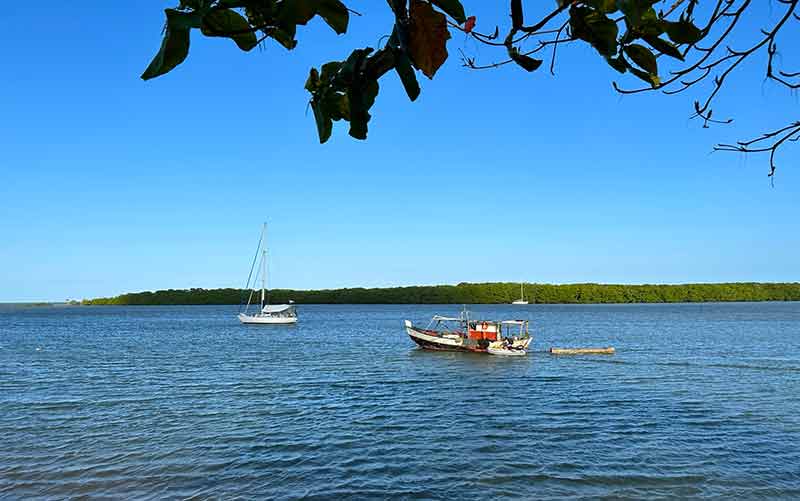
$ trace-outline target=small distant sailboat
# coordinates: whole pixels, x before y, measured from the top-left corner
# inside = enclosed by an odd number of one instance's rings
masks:
[[[248,282],[245,288],[250,288],[250,282],[256,263],[260,249],[261,253],[260,269],[261,275],[261,284],[260,307],[254,314],[248,314],[254,294],[256,290],[251,289],[245,309],[238,314],[238,318],[242,324],[278,325],[295,324],[298,318],[295,305],[290,301],[289,304],[270,305],[266,287],[267,271],[266,228],[266,223],[264,223],[259,243],[248,278]]]
[[[528,305],[529,303],[526,299],[525,301],[524,294],[523,285],[521,282],[520,287],[520,299],[515,300],[510,304],[517,305]]]

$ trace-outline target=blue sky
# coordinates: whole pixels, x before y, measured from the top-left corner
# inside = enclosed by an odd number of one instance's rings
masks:
[[[473,44],[456,32],[449,45],[451,58],[432,82],[419,75],[423,90],[417,103],[409,103],[397,79],[384,77],[366,143],[349,138],[345,124],[335,124],[332,141],[319,146],[303,83],[310,67],[345,57],[355,47],[375,45],[391,24],[383,1],[362,0],[349,3],[365,16],[351,19],[351,33],[341,38],[316,21],[299,31],[300,46],[290,53],[273,43],[245,55],[228,40],[193,37],[190,58],[169,75],[144,83],[138,78],[159,46],[164,9],[173,3],[153,0],[110,4],[87,0],[76,4],[48,1],[13,5],[0,18],[0,39],[4,62],[0,90],[0,301],[60,300],[166,288],[243,286],[262,220],[270,221],[272,284],[277,287],[317,288],[495,281],[657,283],[708,281],[800,281],[797,256],[800,183],[797,147],[783,150],[774,187],[769,186],[766,158],[709,152],[714,143],[749,137],[797,118],[798,98],[763,79],[763,60],[757,60],[735,76],[717,104],[717,115],[732,114],[734,125],[704,129],[688,118],[697,93],[667,98],[658,95],[618,96],[609,83],[618,76],[590,49],[578,46],[561,51],[555,78],[544,71],[530,74],[511,66],[491,71],[468,71],[458,63],[458,48],[487,62],[501,55]],[[504,21],[487,2],[463,1],[485,31]],[[796,24],[783,40],[786,46],[800,42]]]

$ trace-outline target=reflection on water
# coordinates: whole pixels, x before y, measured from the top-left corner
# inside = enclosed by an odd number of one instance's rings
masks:
[[[457,306],[300,306],[301,322],[294,328],[257,328],[238,325],[234,307],[0,307],[0,497],[187,497],[432,498],[451,499],[596,497],[800,497],[800,403],[800,304],[751,304],[556,306],[479,306],[475,313],[489,318],[531,318],[535,352],[526,358],[421,351],[404,335],[402,319],[423,323],[434,313],[454,314]],[[610,346],[617,348],[615,356],[552,357],[545,352],[551,346]]]

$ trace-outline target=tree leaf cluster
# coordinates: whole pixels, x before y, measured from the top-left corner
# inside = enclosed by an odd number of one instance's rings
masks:
[[[187,58],[189,51],[191,30],[198,29],[204,36],[229,38],[243,51],[250,51],[266,38],[271,38],[290,51],[298,44],[295,38],[298,25],[305,25],[316,16],[320,16],[338,35],[347,32],[349,20],[349,9],[339,0],[181,0],[178,8],[165,10],[166,19],[162,46],[140,78],[147,80],[168,73]]]
[[[416,100],[420,93],[416,70],[431,79],[448,58],[446,43],[450,36],[447,24],[447,15],[461,25],[467,21],[463,6],[459,0],[388,0],[395,17],[395,24],[387,45],[377,50],[367,47],[354,50],[344,61],[333,61],[311,69],[305,85],[311,96],[310,103],[321,144],[330,139],[334,121],[349,121],[349,135],[359,139],[367,138],[370,112],[379,91],[379,78],[393,69],[411,101]],[[184,61],[189,52],[191,30],[196,29],[204,36],[230,38],[240,50],[249,51],[268,37],[290,51],[296,46],[297,26],[305,25],[316,16],[320,17],[338,34],[346,33],[349,21],[349,9],[339,0],[181,0],[177,8],[165,10],[166,22],[162,46],[141,77],[146,80],[168,73]],[[534,60],[521,55],[519,59],[530,66]]]
[[[446,44],[451,35],[447,27],[446,14],[461,23],[467,22],[463,7],[458,0],[388,0],[395,17],[395,25],[385,47],[375,50],[370,47],[354,50],[345,61],[325,63],[319,72],[315,67],[311,69],[305,87],[312,95],[310,105],[313,109],[320,142],[324,143],[330,138],[334,121],[342,120],[350,122],[349,134],[358,139],[365,139],[368,133],[369,111],[373,105],[379,91],[378,80],[386,73],[394,69],[410,100],[415,101],[421,93],[415,70],[420,71],[431,80],[448,57]]]
[[[678,46],[683,44],[694,45],[705,35],[687,16],[683,16],[677,21],[666,20],[663,13],[657,13],[653,6],[660,0],[588,0],[574,3],[569,8],[569,23],[572,36],[588,43],[598,51],[614,69],[622,73],[629,72],[654,87],[658,87],[661,81],[659,77],[657,58],[663,55],[683,61],[683,54]],[[620,35],[616,20],[621,13],[623,18],[625,31]]]
[[[310,70],[305,87],[311,95],[310,103],[321,144],[330,139],[335,121],[349,122],[349,135],[359,139],[366,139],[373,105],[380,89],[378,80],[389,71],[396,74],[411,102],[421,95],[416,71],[432,79],[448,58],[447,42],[451,37],[449,26],[465,25],[464,32],[472,32],[476,18],[471,17],[468,31],[465,24],[468,19],[460,0],[386,0],[394,16],[394,24],[386,45],[378,48],[366,47],[353,50],[346,59],[327,63]],[[248,52],[268,38],[291,51],[297,44],[297,27],[305,25],[315,17],[319,17],[337,34],[346,33],[351,13],[342,0],[179,0],[178,7],[165,10],[166,20],[162,45],[141,77],[146,80],[168,73],[184,61],[189,54],[191,30],[198,30],[203,36],[229,38],[241,50]],[[654,87],[660,86],[658,59],[661,55],[683,60],[682,46],[690,47],[705,36],[705,32],[696,26],[690,18],[693,0],[678,20],[669,20],[654,8],[658,0],[560,0],[557,5],[568,14],[569,38],[589,43],[616,71],[633,75]],[[531,57],[507,41],[508,58],[526,71],[537,71],[543,60]],[[510,0],[512,32],[536,30],[524,25],[522,0]]]

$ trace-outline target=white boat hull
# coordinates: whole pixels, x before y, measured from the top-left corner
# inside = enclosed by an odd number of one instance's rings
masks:
[[[522,300],[516,300],[511,303],[511,304],[516,305],[528,305],[529,303],[528,301]]]
[[[242,324],[280,325],[297,324],[297,317],[284,317],[265,315],[251,315],[239,314],[238,317]]]
[[[501,356],[523,356],[527,355],[527,350],[521,349],[517,350],[513,350],[505,348],[494,348],[490,347],[486,349],[489,354]]]
[[[510,346],[501,341],[497,341],[490,343],[487,349],[487,352],[493,355],[506,356],[525,356],[528,352],[527,350],[532,338],[527,338],[525,339],[518,339],[513,341]]]

